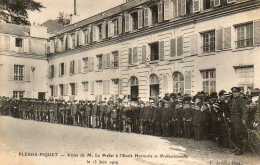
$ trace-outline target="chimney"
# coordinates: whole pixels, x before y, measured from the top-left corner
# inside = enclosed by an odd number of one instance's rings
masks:
[[[74,0],[74,14],[76,17],[77,13],[77,2],[78,1]]]

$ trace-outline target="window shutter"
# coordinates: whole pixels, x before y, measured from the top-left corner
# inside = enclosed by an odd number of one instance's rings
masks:
[[[178,37],[177,40],[177,56],[182,56],[183,54],[183,37]]]
[[[200,6],[200,0],[193,0],[193,11],[194,13],[199,12],[201,7]]]
[[[174,38],[175,39],[171,39],[170,44],[170,56],[172,57],[176,57],[176,39]]]
[[[142,63],[145,63],[146,61],[146,46],[144,44],[142,47]]]
[[[163,13],[163,9],[164,7],[162,1],[159,3],[158,4],[158,20],[159,24],[161,21],[162,23],[164,19],[163,16],[164,16]]]
[[[68,96],[69,94],[69,84],[64,84],[64,89],[65,87],[64,92],[64,96]]]
[[[164,0],[164,20],[169,20],[173,18],[173,4],[171,0]]]
[[[159,57],[162,62],[164,59],[164,41],[160,41],[159,44]]]
[[[222,28],[217,30],[216,31],[216,49],[218,50],[222,50],[223,48],[223,29]]]
[[[132,58],[132,48],[129,48],[128,51],[128,64],[132,65],[131,64],[133,63]]]
[[[102,69],[106,69],[107,60],[106,55],[107,57],[107,54],[103,54],[102,57]]]
[[[123,25],[122,16],[119,16],[118,19],[118,34],[122,34],[122,27]]]
[[[151,13],[150,8],[146,7],[148,8],[144,8],[144,26],[150,26],[152,22],[151,21]]]
[[[228,28],[224,28],[224,49],[231,49],[231,27],[226,27]]]
[[[143,9],[139,9],[138,12],[138,27],[139,29],[143,27]]]
[[[191,92],[191,71],[185,71],[185,94],[189,94],[190,96]]]
[[[89,72],[93,72],[94,70],[94,57],[89,57]]]
[[[130,30],[130,14],[126,13],[125,16],[125,32],[129,32]]]
[[[24,67],[25,71],[24,69],[25,81],[27,81],[27,82],[31,81],[30,78],[31,78],[30,73],[31,75],[31,66],[26,66]]]
[[[67,65],[68,64],[64,63],[64,75],[68,74],[67,73],[67,68],[68,70],[67,66]]]
[[[178,16],[177,11],[178,13],[177,6],[178,8],[177,4],[177,0],[172,0],[173,6],[173,18],[177,17]]]
[[[25,53],[29,53],[30,52],[29,49],[30,45],[29,44],[29,40],[30,39],[26,38],[24,40],[23,38],[24,51]]]
[[[133,49],[133,64],[136,64],[138,61],[138,49],[139,48],[135,47]]]
[[[95,89],[95,85],[94,81],[91,81],[90,84],[90,89],[91,87],[90,91],[91,95],[94,95]]]
[[[92,37],[94,42],[97,41],[97,28],[98,27],[94,26],[92,28],[93,32],[92,30]]]
[[[53,53],[51,54],[55,53],[55,49],[54,40],[51,40],[50,43],[50,53]]]
[[[192,43],[191,48],[191,55],[199,54],[198,53],[198,36],[199,35],[195,34],[190,37],[192,37],[191,40],[191,45]]]
[[[214,0],[214,5],[215,7],[220,6],[220,0]]]
[[[110,59],[111,61],[110,57],[110,53],[108,53],[107,56],[107,62],[106,67],[109,68],[111,67],[111,63]]]
[[[54,88],[54,97],[57,97],[58,95],[58,85],[55,85]]]
[[[87,34],[88,39],[88,43],[92,43],[91,42],[92,35],[94,30],[93,31],[93,26],[89,25],[91,26],[88,26],[88,32],[87,30],[88,36]]]
[[[78,33],[79,43],[77,43],[81,46],[85,44],[85,38],[84,34],[82,30],[81,29]]]
[[[179,9],[178,13],[179,11],[179,16],[183,16],[186,15],[186,0],[178,0],[178,5]]]
[[[105,39],[106,37],[107,32],[106,31],[107,22],[105,21],[104,21],[101,26],[102,30],[102,39]]]
[[[114,25],[111,20],[110,22],[109,20],[108,25],[108,37],[113,37],[114,35]]]
[[[254,20],[254,44],[256,45],[260,45],[260,20],[256,20],[255,22]]]
[[[57,72],[57,67],[58,66],[54,65],[54,77],[58,77]]]
[[[14,65],[13,64],[9,64],[9,74],[8,78],[9,76],[9,81],[13,81],[14,79]]]
[[[80,60],[78,60],[77,65],[78,63],[78,67],[77,70],[78,68],[78,73],[82,73],[82,61]]]
[[[79,88],[79,83],[75,83],[75,94],[77,97]]]

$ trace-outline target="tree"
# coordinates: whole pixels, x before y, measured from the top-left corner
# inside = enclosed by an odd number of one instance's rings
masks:
[[[30,23],[28,19],[28,11],[41,11],[42,7],[43,8],[45,7],[39,2],[37,2],[33,0],[1,0],[0,4],[4,10],[6,10],[9,14],[9,18],[12,18],[6,21],[8,22],[16,24],[30,25]],[[1,16],[1,12],[0,14]]]

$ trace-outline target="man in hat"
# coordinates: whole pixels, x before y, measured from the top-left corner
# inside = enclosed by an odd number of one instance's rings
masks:
[[[233,87],[231,90],[232,92],[231,109],[230,108],[231,116],[231,127],[233,135],[232,138],[233,141],[235,146],[234,145],[235,149],[234,152],[236,155],[240,155],[244,152],[246,144],[246,134],[245,123],[242,118],[242,117],[246,111],[246,105],[244,97],[242,97],[240,91],[241,89],[237,87]]]
[[[184,114],[183,118],[184,128],[184,137],[189,138],[191,138],[192,134],[192,114],[191,101],[191,97],[187,95],[185,95],[183,101],[183,108]]]
[[[183,103],[183,98],[180,94],[177,98],[177,102],[175,108],[175,109],[177,113],[177,124],[176,122],[177,126],[176,124],[177,128],[177,136],[179,137],[183,137],[184,133],[183,116],[184,118]]]

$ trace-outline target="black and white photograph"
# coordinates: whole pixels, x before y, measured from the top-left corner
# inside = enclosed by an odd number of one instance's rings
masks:
[[[209,165],[260,165],[260,0],[0,0],[0,165],[7,165]]]

